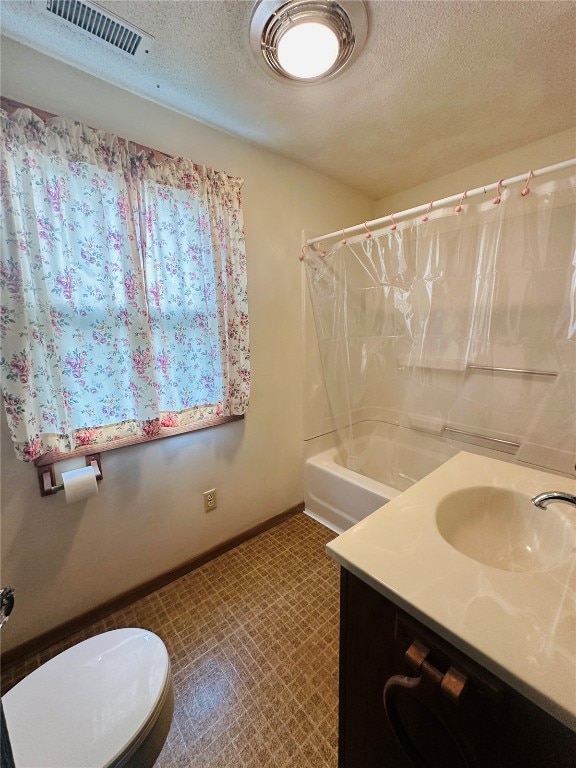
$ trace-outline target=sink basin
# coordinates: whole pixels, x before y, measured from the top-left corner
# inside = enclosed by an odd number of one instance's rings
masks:
[[[481,563],[507,571],[539,571],[546,570],[562,565],[576,548],[576,519],[571,520],[569,514],[556,504],[550,504],[546,510],[537,509],[532,503],[530,496],[511,490],[487,486],[472,486],[449,494],[441,499],[436,508],[436,526],[442,537],[453,547],[468,557]]]

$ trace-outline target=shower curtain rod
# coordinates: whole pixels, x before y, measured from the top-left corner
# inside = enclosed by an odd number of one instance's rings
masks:
[[[527,173],[506,179],[481,187],[428,203],[357,225],[307,240],[306,245],[313,248],[317,243],[336,237],[343,238],[387,223],[394,224],[399,220],[408,218],[423,213],[429,213],[435,208],[442,207],[473,197],[514,184],[527,181]],[[530,171],[531,177],[537,177],[576,166],[576,157],[569,160],[548,166],[534,171]]]

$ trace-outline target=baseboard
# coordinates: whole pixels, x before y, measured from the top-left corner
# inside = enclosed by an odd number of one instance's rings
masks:
[[[208,550],[204,553],[102,604],[48,631],[1,654],[0,662],[3,667],[14,664],[28,657],[41,652],[52,645],[65,639],[71,635],[123,608],[172,582],[239,545],[281,523],[304,510],[304,503],[302,502],[293,507]]]

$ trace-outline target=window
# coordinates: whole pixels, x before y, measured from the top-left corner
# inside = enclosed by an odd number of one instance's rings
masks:
[[[2,114],[2,159],[1,178],[3,243],[1,273],[2,390],[6,414],[17,454],[28,461],[52,451],[68,453],[84,446],[118,445],[209,425],[245,414],[249,395],[249,363],[246,270],[240,192],[242,181],[197,165],[188,160],[167,158],[161,162],[132,143],[59,117],[44,121],[27,108]]]

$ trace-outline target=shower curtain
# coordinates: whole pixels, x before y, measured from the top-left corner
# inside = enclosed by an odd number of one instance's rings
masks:
[[[363,453],[374,449],[369,440],[354,439],[365,432],[365,422],[385,422],[437,436],[449,452],[455,438],[515,454],[517,461],[574,475],[576,449],[576,174],[573,169],[531,181],[529,193],[522,195],[518,186],[503,191],[499,204],[492,195],[462,201],[457,208],[441,208],[425,216],[309,251],[304,259],[316,327],[326,392],[348,468],[355,469],[363,460]],[[402,473],[400,450],[391,471]]]

